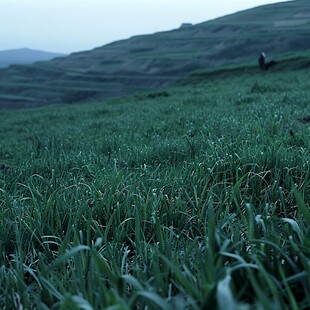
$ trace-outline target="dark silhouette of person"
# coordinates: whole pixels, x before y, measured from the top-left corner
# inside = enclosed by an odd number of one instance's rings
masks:
[[[266,65],[266,54],[265,52],[261,52],[260,56],[258,60],[260,69],[263,70],[267,70]]]

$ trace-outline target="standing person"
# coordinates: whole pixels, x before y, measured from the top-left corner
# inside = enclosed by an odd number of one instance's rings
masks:
[[[261,70],[266,70],[266,54],[265,52],[261,52],[258,62],[259,62],[259,66]]]

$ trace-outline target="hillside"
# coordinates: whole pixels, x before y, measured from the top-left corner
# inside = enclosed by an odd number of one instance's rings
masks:
[[[23,49],[17,49],[0,51],[0,68],[7,67],[10,65],[15,64],[33,64],[34,62],[41,61],[48,61],[54,58],[66,55],[58,53],[53,53],[25,48],[21,48]]]
[[[138,36],[125,40],[120,41],[89,51],[73,54],[67,57],[58,58],[48,62],[39,63],[29,66],[12,66],[7,69],[0,70],[0,108],[11,108],[28,107],[62,102],[67,103],[90,101],[112,97],[133,94],[143,90],[170,85],[181,77],[194,70],[213,68],[229,64],[235,64],[246,61],[256,63],[259,52],[263,50],[273,59],[284,53],[310,49],[310,13],[310,2],[306,0],[295,1],[263,6],[241,12],[192,26],[151,35]]]

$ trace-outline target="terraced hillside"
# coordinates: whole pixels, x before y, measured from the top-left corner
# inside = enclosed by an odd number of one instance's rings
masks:
[[[310,2],[306,0],[293,1],[258,7],[189,27],[150,35],[133,37],[127,40],[123,40],[89,51],[77,53],[47,62],[37,63],[30,66],[12,66],[8,69],[0,70],[0,108],[13,108],[37,106],[53,103],[68,103],[90,101],[124,95],[129,95],[143,90],[171,84],[176,80],[194,70],[218,67],[224,65],[248,61],[256,62],[258,53],[262,50],[266,51],[270,57],[276,57],[284,53],[310,49],[310,12]]]

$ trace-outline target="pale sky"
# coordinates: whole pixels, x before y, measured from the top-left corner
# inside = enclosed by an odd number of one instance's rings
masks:
[[[117,40],[126,39],[134,35],[148,34],[177,28],[184,22],[195,24],[246,9],[265,4],[280,2],[285,0],[228,0],[224,1],[218,0],[0,0],[0,50],[12,49],[25,47],[47,51],[68,53],[72,52],[92,49]]]

